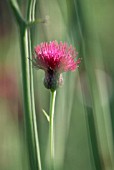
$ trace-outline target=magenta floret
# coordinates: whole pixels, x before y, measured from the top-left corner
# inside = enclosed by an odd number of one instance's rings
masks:
[[[77,68],[80,62],[80,60],[79,58],[76,62],[75,59],[76,58],[78,53],[76,52],[75,48],[73,48],[71,44],[69,47],[67,43],[61,43],[63,42],[58,43],[57,41],[53,41],[48,43],[46,42],[40,44],[35,47],[35,54],[33,61],[34,61],[33,64],[40,69],[44,70],[45,72],[46,78],[45,76],[44,82],[45,86],[50,89],[56,89],[59,85],[59,79],[60,75],[62,72],[73,71]],[[52,83],[54,87],[51,87],[51,85]]]

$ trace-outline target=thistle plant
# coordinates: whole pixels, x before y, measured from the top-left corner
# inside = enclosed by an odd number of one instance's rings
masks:
[[[44,85],[45,87],[50,90],[51,97],[50,100],[50,111],[49,116],[43,109],[43,111],[45,115],[48,119],[49,123],[49,129],[50,147],[50,169],[53,170],[54,170],[54,113],[56,93],[57,88],[62,85],[63,80],[62,75],[63,72],[72,71],[74,71],[78,66],[80,62],[80,57],[76,62],[75,59],[76,58],[78,53],[76,51],[71,45],[69,47],[67,43],[61,43],[63,42],[58,43],[57,41],[53,41],[49,43],[45,42],[35,47],[35,54],[33,57],[33,65],[39,69],[45,70],[43,71],[45,72]]]

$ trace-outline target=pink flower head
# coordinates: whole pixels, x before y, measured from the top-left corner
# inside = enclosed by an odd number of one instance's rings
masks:
[[[67,43],[64,43],[60,42],[59,45],[57,41],[53,41],[49,43],[46,42],[42,43],[35,47],[35,51],[36,55],[34,56],[33,63],[37,68],[42,69],[45,71],[46,76],[44,81],[45,86],[47,86],[45,83],[47,82],[45,81],[50,81],[50,79],[54,79],[54,81],[56,80],[55,84],[56,84],[54,89],[56,89],[58,85],[57,84],[57,80],[58,82],[61,76],[60,75],[62,72],[73,71],[77,68],[79,63],[80,63],[80,59],[79,58],[76,62],[75,59],[78,53],[76,51],[71,45],[69,47]],[[47,88],[51,89],[50,84]],[[60,84],[59,81],[58,83]],[[62,78],[61,79],[62,81]],[[49,85],[49,82],[48,83]]]
[[[42,69],[46,71],[49,69],[56,71],[60,73],[68,71],[74,71],[77,67],[80,62],[80,59],[79,59],[76,61],[74,61],[78,53],[74,50],[76,49],[71,46],[69,46],[67,45],[69,44],[60,42],[60,44],[59,45],[57,41],[53,41],[49,43],[46,42],[42,43],[39,45],[35,47],[35,51],[36,55],[34,61],[35,61],[35,65],[40,69]]]

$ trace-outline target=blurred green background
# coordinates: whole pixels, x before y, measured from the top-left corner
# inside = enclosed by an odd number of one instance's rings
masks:
[[[63,87],[57,90],[57,94],[55,120],[55,132],[56,136],[55,143],[56,148],[55,157],[57,170],[114,170],[114,92],[113,88],[114,84],[114,0],[42,0],[37,0],[36,11],[36,18],[46,19],[46,23],[39,23],[31,28],[34,34],[33,45],[34,46],[43,41],[49,41],[53,40],[62,41],[66,41],[76,47],[76,48],[79,53],[78,57],[82,58],[79,69],[74,72],[64,73],[64,83]],[[19,40],[19,34],[17,25],[11,11],[8,0],[0,0],[0,170],[29,170],[28,163],[28,157],[26,149],[26,142],[25,138],[23,108],[21,68],[21,62]],[[42,108],[49,112],[49,91],[44,88],[43,84],[44,72],[39,70],[40,71],[34,69],[34,77],[35,99],[38,127],[41,156],[43,166],[43,170],[47,170],[46,166],[48,161],[48,123],[43,114],[42,113]],[[27,4],[27,0],[17,0],[24,17]]]

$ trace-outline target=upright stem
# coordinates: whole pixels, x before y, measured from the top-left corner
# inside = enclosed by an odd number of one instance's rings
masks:
[[[50,161],[51,170],[55,169],[54,168],[54,111],[55,105],[56,91],[53,92],[51,91],[50,106],[50,129],[49,127],[50,132],[49,130],[50,136],[50,159],[51,163]]]
[[[29,0],[28,14],[27,19],[28,19],[26,22],[23,18],[17,2],[12,0],[9,1],[9,2],[13,12],[16,20],[19,27],[20,33],[20,43],[21,55],[22,73],[22,78],[23,94],[24,112],[25,122],[25,126],[28,149],[29,160],[30,164],[30,169],[33,170],[41,170],[41,166],[40,153],[38,137],[37,129],[37,125],[35,111],[34,93],[33,84],[33,80],[32,67],[30,62],[28,58],[31,54],[30,50],[31,50],[30,36],[28,39],[28,31],[26,23],[31,20],[29,16],[30,15],[32,15],[33,16],[35,12],[35,4],[36,0]]]
[[[32,112],[33,124],[34,131],[35,145],[36,153],[37,153],[36,155],[37,163],[39,166],[39,170],[41,170],[42,169],[41,164],[40,152],[39,141],[38,135],[37,124],[36,115],[35,106],[34,91],[34,87],[33,72],[33,66],[31,61],[29,64],[30,70],[29,68],[30,74],[30,81],[31,97]],[[27,20],[30,22],[34,20],[35,18],[35,8],[36,0],[29,0],[29,2],[27,14]],[[28,28],[28,43],[29,53],[29,57],[32,61],[32,49],[33,45],[31,39],[32,38],[33,40],[32,34],[30,28]]]
[[[29,157],[31,170],[38,170],[37,158],[37,154],[35,144],[35,133],[33,125],[33,120],[32,111],[31,100],[30,83],[30,75],[29,70],[28,53],[28,43],[27,28],[21,28],[20,31],[20,42],[21,54],[22,70],[22,77],[23,93],[23,97],[25,116],[26,135],[28,147]]]

